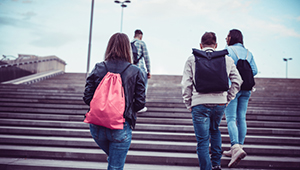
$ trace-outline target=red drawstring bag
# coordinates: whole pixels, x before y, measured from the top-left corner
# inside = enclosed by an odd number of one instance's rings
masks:
[[[123,129],[123,125],[125,121],[125,119],[123,115],[125,110],[125,99],[124,90],[122,84],[121,74],[130,66],[130,64],[120,73],[114,73],[108,72],[104,77],[98,86],[96,90],[90,103],[90,111],[86,115],[84,122],[102,126],[106,127],[110,129]],[[108,69],[105,63],[104,63],[106,70]]]

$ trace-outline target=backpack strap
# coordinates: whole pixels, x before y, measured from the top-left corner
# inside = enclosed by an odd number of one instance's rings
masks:
[[[213,52],[215,51],[211,49],[207,49],[207,50],[204,51],[206,52]]]
[[[105,62],[103,62],[106,70],[107,73],[108,71],[108,70],[107,66]]]
[[[236,50],[232,47],[230,47],[234,52],[236,55],[238,59],[240,59],[238,55]],[[247,48],[247,52],[246,61],[247,59],[249,54],[249,50]]]
[[[232,47],[230,47],[236,55],[238,59],[240,59],[236,50]]]
[[[132,64],[129,63],[123,71],[118,74],[122,75],[123,73],[124,71],[125,73],[126,69]],[[108,72],[108,70],[107,66],[105,62],[103,62],[106,69],[106,72]]]
[[[135,40],[131,42],[131,45],[136,45],[134,43],[138,40]]]
[[[141,56],[137,59],[137,64],[141,58],[144,57],[143,52],[145,51],[143,50],[143,46],[141,45],[142,53],[141,53]],[[134,40],[132,43],[135,43],[137,40]],[[137,49],[137,50],[139,50]],[[134,45],[134,44],[133,45]],[[138,52],[138,51],[137,52]]]
[[[129,63],[127,66],[120,74],[121,76],[127,69],[128,68],[129,68],[131,64]]]
[[[228,55],[228,50],[224,49],[226,50],[216,51],[214,51],[210,49],[209,49],[205,51],[204,51],[197,49],[193,48],[192,50],[193,50],[192,54],[194,55],[197,60],[197,57],[200,57],[209,59],[209,60],[213,58],[224,57],[226,55]]]

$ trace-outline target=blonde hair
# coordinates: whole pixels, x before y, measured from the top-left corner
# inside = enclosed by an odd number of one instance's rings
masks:
[[[127,35],[123,33],[114,33],[116,34],[112,35],[108,43],[105,54],[105,61],[108,60],[123,60],[128,62],[131,63],[131,59],[132,53],[131,47],[129,39]]]

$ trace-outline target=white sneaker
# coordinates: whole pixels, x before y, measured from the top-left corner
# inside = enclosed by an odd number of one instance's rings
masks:
[[[230,150],[226,151],[222,151],[224,152],[222,153],[224,156],[231,157],[232,155],[232,151],[230,147]],[[239,144],[240,148],[243,149],[243,145]]]
[[[142,113],[147,111],[147,107],[144,107],[144,108],[138,111],[137,113]]]
[[[232,156],[231,149],[227,151],[223,151],[223,153],[222,154],[227,157],[231,157]]]
[[[239,144],[236,144],[231,147],[231,151],[232,157],[231,155],[231,160],[228,165],[229,168],[237,166],[242,159],[246,157],[247,154],[246,153],[240,146]]]

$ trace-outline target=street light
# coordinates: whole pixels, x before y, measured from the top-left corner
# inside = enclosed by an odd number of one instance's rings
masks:
[[[91,48],[92,31],[93,17],[94,4],[94,0],[92,0],[91,7],[91,11],[90,26],[89,38],[88,51],[87,64],[86,79],[89,73],[90,58]]]
[[[288,76],[288,60],[292,60],[292,58],[283,58],[283,61],[287,62],[286,63],[286,79]]]
[[[121,25],[120,32],[122,32],[123,17],[123,8],[127,7],[128,6],[124,3],[131,3],[131,1],[130,0],[126,0],[121,2],[117,0],[113,1],[118,4],[121,3],[122,12],[121,13]]]

